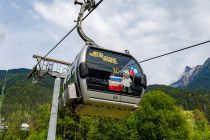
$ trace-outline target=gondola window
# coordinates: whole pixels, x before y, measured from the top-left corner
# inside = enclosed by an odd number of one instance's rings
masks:
[[[107,51],[102,50],[93,48],[89,48],[87,52],[86,61],[88,66],[89,74],[87,78],[87,83],[88,89],[102,91],[115,94],[122,94],[134,96],[139,96],[142,91],[142,87],[140,83],[142,72],[140,67],[136,61],[136,60],[131,57],[131,56],[124,54]]]

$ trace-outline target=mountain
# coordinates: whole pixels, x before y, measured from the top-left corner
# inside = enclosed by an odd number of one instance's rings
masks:
[[[6,72],[6,70],[0,70],[0,80],[3,80],[5,76]]]
[[[0,70],[0,91],[4,89],[0,97],[0,119],[4,118],[1,120],[0,125],[2,128],[6,128],[3,126],[7,126],[7,131],[3,131],[6,129],[0,129],[0,139],[5,139],[5,140],[9,139],[13,140],[14,139],[26,139],[28,134],[24,133],[20,130],[20,126],[24,123],[29,123],[30,129],[30,133],[34,132],[35,133],[40,131],[38,130],[47,130],[49,120],[50,110],[50,105],[52,98],[52,87],[44,86],[37,84],[32,84],[32,81],[27,79],[30,69],[20,68],[21,69]],[[48,84],[53,83],[53,79],[47,79],[46,83]],[[44,79],[39,82],[43,83]],[[40,139],[39,137],[35,139]]]
[[[206,60],[204,64],[200,69],[196,77],[194,78],[193,79],[188,85],[187,88],[192,89],[201,89],[210,90],[210,58],[207,60]]]
[[[172,84],[171,83],[171,87],[180,88],[184,88],[196,90],[210,90],[210,58],[208,59],[207,59],[203,65],[199,65],[195,67],[191,68],[192,67],[187,66],[180,79]]]
[[[5,75],[7,79],[9,79],[13,77],[18,76],[15,78],[19,77],[18,78],[22,77],[23,78],[24,76],[24,79],[27,79],[27,76],[30,71],[30,69],[22,68],[18,69],[14,69],[6,70],[0,70],[0,87],[2,87],[2,85],[5,79]]]
[[[199,71],[202,66],[200,65],[197,66],[192,68],[188,66],[187,65],[180,79],[172,84],[170,85],[175,88],[177,87],[182,88],[183,88],[187,86],[197,75]]]
[[[12,69],[8,70],[7,74],[10,75],[18,75],[23,74],[24,75],[28,75],[28,73],[32,70],[24,68],[20,68],[18,69]]]

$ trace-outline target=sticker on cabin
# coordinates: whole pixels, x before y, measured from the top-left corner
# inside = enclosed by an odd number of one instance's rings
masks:
[[[116,59],[116,58],[104,55],[103,53],[95,51],[91,52],[93,53],[89,53],[89,57],[90,56],[98,58],[101,58],[103,61],[114,64],[118,64],[117,60]]]
[[[135,75],[134,68],[135,67],[131,67],[130,71],[129,72],[131,76],[134,76]]]
[[[113,73],[116,74],[120,74],[120,69],[118,68],[113,68]]]
[[[122,79],[123,78],[115,75],[111,75],[109,81],[109,90],[112,91],[123,91]]]
[[[124,70],[123,73],[122,81],[123,87],[123,91],[126,92],[131,93],[132,92],[131,87],[132,81],[130,77],[131,75],[131,69],[130,71],[128,70]]]

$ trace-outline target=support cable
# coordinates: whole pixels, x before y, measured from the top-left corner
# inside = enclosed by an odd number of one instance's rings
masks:
[[[210,40],[203,42],[193,45],[180,49],[170,52],[157,56],[143,60],[137,63],[142,63],[156,59],[164,56],[172,54],[178,52],[189,49],[195,47],[205,44],[210,43]]]
[[[58,45],[64,40],[64,39],[76,29],[77,25],[76,25],[61,39],[48,53],[44,56],[44,60]],[[86,16],[82,19],[82,21],[86,19],[96,8],[100,5],[103,0],[100,0],[95,6],[94,8],[90,10]],[[37,63],[37,64],[38,65],[40,62]]]
[[[43,60],[45,60],[48,55],[61,43],[64,39],[74,31],[74,29],[76,29],[78,25],[75,25],[61,40],[45,55],[42,59]],[[83,17],[85,18],[82,18],[82,21],[86,19],[96,8],[100,5],[103,0],[100,0],[99,2],[95,4],[93,8],[90,9],[88,13]],[[28,80],[29,79],[34,76],[34,74],[37,70],[37,68],[38,64],[40,68],[41,66],[40,67],[41,60],[38,60],[37,64],[34,66],[31,72],[28,76]],[[76,3],[74,4],[80,4],[80,2],[75,1]]]

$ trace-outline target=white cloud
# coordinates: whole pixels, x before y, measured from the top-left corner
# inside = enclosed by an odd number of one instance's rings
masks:
[[[67,28],[65,27],[73,26],[73,20],[76,20],[76,17],[77,11],[75,7],[72,3],[72,1],[62,0],[56,0],[53,4],[47,5],[37,1],[34,2],[34,7],[37,12],[42,15],[45,19],[55,23],[61,26]]]
[[[162,0],[158,1],[154,0],[143,0],[139,1],[127,0],[114,0],[116,1],[105,0],[84,22],[84,31],[101,46],[107,48],[122,51],[125,49],[129,49],[130,51],[139,61],[151,57],[203,41],[208,40],[210,35],[210,15],[210,1],[206,0],[188,0],[184,1],[180,0],[175,1],[166,1]],[[43,44],[48,46],[46,50],[53,46],[56,41],[60,39],[69,29],[76,24],[72,20],[76,20],[79,9],[79,7],[74,5],[72,0],[55,0],[51,3],[44,3],[40,1],[35,1],[33,4],[35,8],[28,12],[29,14],[34,15],[42,18],[46,25],[49,25],[46,30],[35,34],[31,37],[36,37],[36,42],[44,42]],[[208,44],[206,47],[197,48],[171,55],[142,64],[144,70],[148,77],[149,84],[159,83],[164,84],[169,84],[175,81],[180,76],[186,65],[193,66],[203,63],[210,55],[210,49]],[[78,36],[75,32],[52,54],[58,58],[72,60],[83,44]],[[9,46],[13,46],[14,51],[12,54],[10,49],[7,49],[9,56],[17,54],[21,56],[21,52],[17,53],[18,47],[14,47],[19,41],[21,34],[17,33],[8,39],[14,40],[17,42],[6,44]],[[28,38],[28,44],[36,43],[32,41],[32,39],[26,37],[25,42]],[[39,34],[45,35],[47,41],[43,41],[44,39]],[[44,52],[40,46],[36,51]],[[28,48],[28,51],[30,55],[34,53]]]
[[[6,37],[5,33],[0,31],[0,44],[3,40],[4,42],[5,37]]]
[[[11,8],[12,7],[18,11],[20,11],[21,8],[20,5],[19,5],[14,2],[12,2],[11,4]]]
[[[0,46],[2,42],[3,43],[5,41],[6,37],[6,32],[2,25],[0,25]]]
[[[157,4],[155,0],[149,1],[144,0],[142,1],[126,1],[119,0],[115,1],[104,1],[99,7],[87,20],[84,24],[84,31],[103,47],[116,50],[121,50],[128,49],[140,60],[171,51],[201,41],[208,39],[210,32],[208,31],[210,24],[210,20],[208,15],[210,11],[209,6],[210,2],[206,0],[200,1],[187,1],[182,3],[180,2],[175,3],[174,1],[165,3],[163,1]],[[169,84],[176,80],[186,65],[194,66],[197,64],[201,64],[206,58],[210,57],[206,52],[210,52],[210,48],[206,48],[205,51],[198,49],[195,51],[185,52],[151,61],[142,65],[146,74],[147,74],[149,83],[154,83]],[[72,23],[72,19],[77,15],[76,11],[70,13],[70,9],[76,9],[76,6],[64,3],[67,1],[55,1],[53,4],[49,5],[38,3],[35,4],[35,8],[45,19],[61,25],[61,26],[66,27],[66,23]],[[69,5],[64,9],[64,5]],[[59,9],[63,9],[61,13]],[[206,33],[203,34],[204,30]]]

